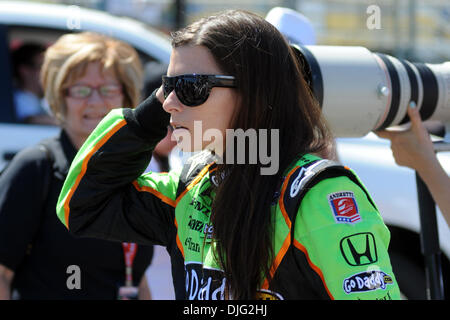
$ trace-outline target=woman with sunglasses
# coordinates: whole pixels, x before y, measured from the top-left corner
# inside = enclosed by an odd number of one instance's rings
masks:
[[[163,85],[134,110],[126,109],[112,111],[88,139],[75,158],[58,201],[57,211],[60,219],[73,234],[142,243],[154,243],[166,246],[171,256],[176,298],[181,299],[396,299],[400,295],[387,252],[389,233],[368,193],[353,172],[340,166],[330,165],[313,154],[328,146],[330,136],[319,109],[302,77],[297,60],[287,42],[273,26],[260,17],[248,12],[236,10],[224,12],[201,20],[172,35],[173,48],[167,75],[163,77]],[[201,151],[190,159],[180,172],[142,174],[151,157],[154,146],[164,136],[167,123],[172,125],[178,144],[187,151]],[[256,152],[260,155],[270,149],[278,158],[278,170],[271,174],[261,174],[267,164],[261,156],[254,161],[254,142],[233,144],[232,140],[243,138],[237,132],[255,133],[257,140]],[[272,131],[278,140],[263,136]],[[200,127],[203,139],[196,139]],[[245,161],[238,161],[243,152]]]
[[[10,298],[10,292],[15,289],[20,299],[112,299],[131,297],[149,298],[150,294],[147,284],[145,272],[152,259],[153,247],[94,239],[78,239],[69,234],[55,216],[55,206],[69,167],[77,151],[92,131],[110,110],[123,106],[131,107],[138,104],[142,82],[142,69],[137,52],[127,44],[101,35],[86,32],[61,36],[46,52],[41,73],[41,78],[46,98],[61,128],[60,134],[22,151],[15,157],[0,177],[0,299]]]

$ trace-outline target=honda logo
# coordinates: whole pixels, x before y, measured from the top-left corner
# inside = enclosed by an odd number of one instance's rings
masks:
[[[354,234],[344,238],[340,242],[340,249],[343,256],[345,260],[349,265],[354,266],[360,266],[372,264],[378,260],[375,239],[372,233],[366,233],[362,233]]]

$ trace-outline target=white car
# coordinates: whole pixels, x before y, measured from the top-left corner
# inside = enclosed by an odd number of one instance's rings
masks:
[[[419,234],[420,230],[417,196],[414,171],[399,167],[394,162],[388,141],[378,139],[373,133],[363,138],[337,138],[337,150],[341,162],[355,170],[369,190],[391,232],[390,253],[394,270],[402,292],[407,299],[425,299],[425,284],[424,261],[421,251]],[[102,12],[60,5],[1,1],[0,6],[0,70],[9,70],[8,42],[16,39],[40,41],[47,43],[53,42],[63,33],[89,30],[115,37],[128,43],[137,49],[143,61],[169,62],[171,47],[168,40],[165,36],[143,24],[127,18],[119,18]],[[57,128],[44,126],[19,124],[14,122],[11,88],[11,75],[7,72],[0,72],[0,95],[2,105],[0,109],[0,170],[13,155],[26,146],[34,144],[42,139],[56,134]],[[439,210],[437,212],[440,244],[442,252],[442,268],[444,272],[444,283],[449,284],[450,268],[449,260],[450,254],[450,231]],[[439,157],[447,172],[450,173],[450,153],[443,153]]]
[[[92,31],[108,35],[124,41],[132,45],[138,52],[143,63],[155,61],[165,64],[169,63],[171,47],[170,43],[166,36],[140,22],[131,19],[114,17],[108,14],[97,11],[72,6],[12,1],[1,1],[0,6],[0,71],[0,95],[2,103],[0,111],[0,137],[2,137],[0,144],[0,171],[6,163],[19,150],[28,145],[32,145],[44,138],[55,134],[57,128],[32,125],[23,125],[15,123],[15,116],[12,98],[11,64],[9,54],[9,43],[16,40],[40,42],[44,44],[51,44],[64,33],[82,31]]]

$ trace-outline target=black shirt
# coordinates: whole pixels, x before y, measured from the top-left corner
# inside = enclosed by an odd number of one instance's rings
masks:
[[[60,135],[43,143],[51,151],[47,154],[42,147],[36,146],[25,149],[18,154],[0,176],[0,263],[11,269],[15,272],[12,288],[16,289],[22,299],[116,299],[119,287],[124,285],[125,273],[124,251],[121,243],[91,238],[77,238],[71,235],[56,216],[56,205],[58,197],[72,160],[77,152],[65,132],[61,131]],[[154,247],[139,245],[133,264],[133,285],[138,285],[151,261]],[[81,289],[68,289],[68,282],[73,283],[68,277],[76,275],[71,266],[78,266]]]

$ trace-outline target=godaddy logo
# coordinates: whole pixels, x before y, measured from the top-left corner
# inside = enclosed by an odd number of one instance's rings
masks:
[[[357,292],[362,292],[375,290],[380,289],[385,289],[388,284],[393,284],[393,280],[391,276],[382,271],[373,270],[356,274],[350,277],[345,279],[343,283],[343,288],[346,294]]]

